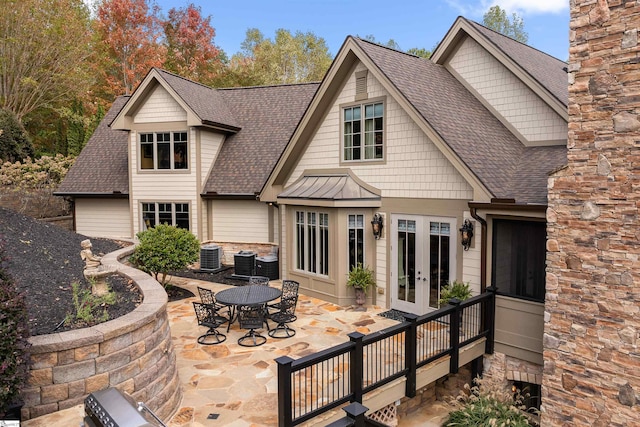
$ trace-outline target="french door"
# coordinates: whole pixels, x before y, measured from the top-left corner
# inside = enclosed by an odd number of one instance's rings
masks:
[[[438,302],[441,288],[454,279],[455,269],[455,237],[453,233],[456,228],[455,218],[429,217],[425,216],[393,214],[391,228],[392,241],[391,246],[391,307],[399,310],[416,314],[423,314],[438,307]]]

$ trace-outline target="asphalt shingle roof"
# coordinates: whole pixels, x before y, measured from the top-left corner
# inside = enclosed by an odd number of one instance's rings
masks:
[[[451,74],[442,66],[425,59],[393,50],[358,38],[355,41],[388,79],[441,137],[493,195],[497,198],[515,198],[518,203],[547,203],[546,181],[548,173],[566,163],[566,147],[526,147]],[[535,163],[528,161],[533,154],[542,162]]]
[[[214,193],[219,195],[242,194],[256,194],[261,191],[275,165],[283,152],[319,85],[318,83],[305,84],[225,89],[217,90],[238,119],[242,130],[236,134],[227,137],[217,158],[207,182],[203,189],[203,193]]]
[[[121,96],[116,99],[107,113],[68,172],[65,178],[55,193],[61,195],[74,194],[98,195],[128,194],[129,192],[127,141],[129,133],[127,131],[115,130],[108,126],[128,101],[129,96]]]

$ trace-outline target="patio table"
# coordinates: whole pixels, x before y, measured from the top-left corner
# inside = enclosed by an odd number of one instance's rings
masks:
[[[228,332],[232,323],[237,319],[236,311],[236,307],[240,305],[263,305],[281,296],[281,290],[273,287],[260,285],[249,285],[247,286],[240,286],[227,289],[217,292],[215,295],[217,302],[231,307],[231,318],[228,325],[227,332]]]

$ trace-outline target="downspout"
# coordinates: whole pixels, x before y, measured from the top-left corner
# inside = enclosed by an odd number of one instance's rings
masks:
[[[487,255],[487,224],[486,220],[478,215],[476,207],[470,207],[470,212],[471,216],[481,224],[481,273],[480,279],[481,293],[484,293],[486,289],[486,275],[487,269],[486,265]]]

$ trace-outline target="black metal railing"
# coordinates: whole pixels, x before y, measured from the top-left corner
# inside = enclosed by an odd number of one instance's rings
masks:
[[[488,288],[487,292],[464,301],[452,300],[450,304],[436,311],[421,316],[407,315],[405,322],[368,335],[355,332],[349,334],[350,341],[296,360],[286,356],[276,359],[278,366],[278,411],[279,427],[296,426],[348,402],[363,403],[363,395],[381,387],[390,382],[402,377],[406,378],[405,396],[415,398],[417,369],[444,357],[450,357],[450,373],[457,373],[459,366],[459,349],[485,337],[485,353],[493,354],[493,342],[495,311],[495,288]]]

